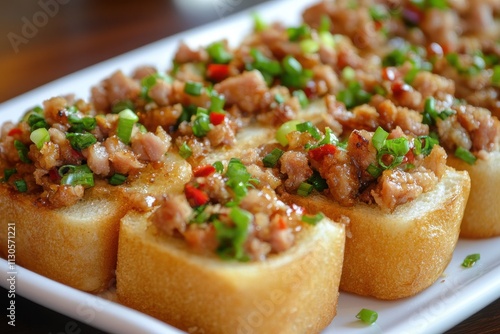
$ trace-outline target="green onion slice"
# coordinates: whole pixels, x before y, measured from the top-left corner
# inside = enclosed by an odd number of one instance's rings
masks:
[[[221,161],[217,161],[213,163],[213,167],[215,168],[217,173],[221,174],[223,172],[224,168],[224,166],[222,162]]]
[[[284,151],[280,149],[276,148],[275,148],[268,154],[262,160],[264,167],[273,168],[276,166],[279,160],[284,153]]]
[[[133,111],[129,109],[125,109],[118,114],[119,116],[117,131],[117,137],[124,143],[129,145],[132,133],[134,125],[138,122],[139,118]]]
[[[90,187],[94,186],[94,175],[88,165],[64,165],[59,168],[58,173],[62,177],[61,181],[61,185],[68,185],[72,186],[81,185],[85,187]]]
[[[290,132],[297,131],[297,124],[300,124],[301,122],[297,120],[292,120],[282,124],[276,132],[275,137],[276,140],[283,146],[284,146],[288,145],[288,141],[287,136]]]
[[[250,260],[244,249],[244,244],[248,235],[248,228],[253,220],[253,215],[249,212],[238,207],[233,207],[231,210],[229,215],[235,226],[230,226],[218,220],[213,221],[216,232],[216,236],[219,242],[219,246],[217,250],[218,255],[223,259],[233,259],[244,262]]]
[[[112,175],[108,182],[112,185],[120,185],[124,183],[127,179],[127,175],[122,174],[118,173],[116,173]]]
[[[314,189],[314,187],[313,185],[306,182],[302,182],[297,190],[297,194],[300,196],[306,197],[311,194],[311,193]]]
[[[477,160],[477,158],[468,150],[462,147],[457,147],[457,148],[454,153],[455,156],[464,161],[470,165],[474,165]]]
[[[375,323],[378,318],[378,313],[375,311],[368,309],[362,308],[356,316],[356,318],[367,324],[371,325],[371,324]]]
[[[182,158],[186,159],[190,157],[193,153],[191,149],[187,143],[186,142],[182,142],[184,143],[179,147],[179,153]]]
[[[30,139],[36,146],[39,150],[43,147],[44,143],[49,142],[50,140],[50,136],[48,130],[45,128],[39,128],[30,133]]]
[[[299,103],[302,108],[306,108],[309,104],[309,101],[304,91],[300,89],[299,90],[295,90],[292,94],[298,99]]]
[[[462,263],[462,266],[466,268],[469,268],[473,266],[476,262],[480,260],[480,254],[476,253],[475,254],[471,254],[465,257],[465,258]]]
[[[13,168],[9,168],[4,170],[4,177],[0,180],[3,182],[7,182],[10,178],[13,175],[17,173],[17,169]]]
[[[323,213],[320,212],[315,215],[311,216],[312,215],[303,215],[301,219],[301,221],[311,225],[315,225],[321,221],[325,217]]]
[[[221,64],[225,64],[229,63],[232,59],[233,58],[232,54],[227,51],[224,42],[220,41],[219,42],[215,42],[209,45],[206,49],[207,52],[211,58],[214,63]]]
[[[66,136],[70,143],[74,150],[81,151],[97,142],[97,140],[95,136],[90,133],[67,133]]]
[[[25,163],[31,163],[31,161],[28,157],[28,153],[29,149],[28,148],[25,144],[18,140],[14,140],[14,146],[16,149],[18,153],[20,160]]]
[[[319,130],[309,121],[306,122],[297,124],[296,127],[297,131],[302,132],[308,132],[314,139],[318,140],[321,138],[321,134]]]
[[[28,189],[26,181],[23,179],[19,179],[15,181],[14,180],[14,185],[17,190],[22,193],[28,192],[27,191]]]
[[[198,82],[186,82],[184,88],[184,92],[187,94],[194,96],[200,96],[202,92],[203,88],[203,84]]]

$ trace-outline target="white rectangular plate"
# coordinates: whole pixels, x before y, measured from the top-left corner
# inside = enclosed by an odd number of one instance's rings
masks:
[[[379,333],[436,333],[445,331],[500,297],[500,254],[498,250],[500,238],[476,241],[460,240],[452,260],[441,279],[426,290],[416,296],[397,301],[382,301],[341,293],[338,306],[338,314],[324,333],[354,333],[358,334]],[[232,45],[236,45],[250,30],[253,24],[248,10],[205,26],[173,36],[67,76],[6,102],[0,105],[0,123],[10,120],[17,121],[26,110],[53,96],[75,93],[77,97],[88,98],[91,86],[119,68],[128,73],[139,65],[152,64],[163,70],[170,67],[170,60],[182,39],[194,48],[226,37]],[[16,292],[35,302],[95,327],[111,332],[180,333],[177,329],[155,319],[116,303],[112,292],[96,296],[73,289],[17,266],[12,274],[7,262],[3,258],[0,262],[0,284],[9,289],[7,278],[16,275]],[[304,0],[295,1],[281,0],[263,4],[252,9],[259,12],[267,22],[278,20],[288,25],[298,24],[303,9],[313,2]],[[371,308],[380,314],[376,324],[368,327],[362,324],[354,317],[361,308]],[[481,259],[473,268],[465,269],[460,265],[465,256],[472,253],[481,253]]]

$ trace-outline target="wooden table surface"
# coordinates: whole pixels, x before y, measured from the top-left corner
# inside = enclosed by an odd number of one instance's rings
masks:
[[[231,14],[269,0],[131,0],[113,1],[91,0],[34,0],[32,1],[2,1],[0,15],[0,103],[60,77],[146,44],[196,26],[223,18]],[[16,327],[8,326],[6,316],[1,320],[0,333],[102,333],[96,329],[45,308],[18,296],[16,306]],[[500,298],[490,305],[446,333],[500,333]],[[6,300],[7,292],[3,287],[0,291],[2,299]],[[2,309],[7,306],[4,301]]]

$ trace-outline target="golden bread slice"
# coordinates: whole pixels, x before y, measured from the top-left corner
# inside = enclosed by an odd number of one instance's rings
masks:
[[[342,265],[345,236],[344,226],[325,218],[315,226],[305,227],[297,236],[295,245],[287,251],[263,261],[249,262],[235,262],[222,260],[215,255],[209,255],[192,252],[183,240],[151,232],[148,215],[131,212],[121,220],[117,273],[117,294],[121,303],[151,315],[190,333],[317,333],[329,324],[336,312],[338,289]]]
[[[21,194],[5,184],[0,184],[0,237],[1,255],[7,259],[7,232],[9,224],[15,224],[16,263],[40,274],[83,291],[98,292],[108,288],[115,276],[119,223],[120,219],[132,207],[137,207],[139,201],[152,202],[155,196],[164,191],[172,193],[181,192],[185,183],[191,178],[191,166],[175,153],[168,153],[158,166],[149,165],[129,183],[115,187],[101,181],[93,188],[86,190],[83,199],[70,206],[55,209],[39,204],[38,194]]]
[[[467,238],[486,238],[500,235],[500,211],[497,206],[493,205],[499,192],[500,186],[500,174],[499,170],[500,162],[500,152],[488,153],[487,159],[478,159],[474,165],[470,165],[461,159],[449,155],[447,163],[458,170],[463,170],[469,173],[471,180],[471,189],[469,199],[465,211],[462,223],[460,236]]]
[[[114,277],[118,236],[118,221],[125,214],[126,206],[121,205],[120,201],[112,200],[111,192],[94,189],[88,190],[83,199],[72,206],[55,209],[48,208],[37,204],[37,196],[22,194],[0,183],[0,211],[1,223],[0,241],[3,258],[7,256],[7,234],[8,224],[15,224],[16,263],[28,269],[47,277],[81,290],[95,292],[106,289]]]
[[[343,271],[340,286],[340,290],[383,299],[396,299],[414,295],[434,283],[443,272],[451,259],[459,235],[460,225],[470,189],[470,180],[468,174],[449,168],[434,190],[421,194],[417,199],[399,206],[391,213],[385,213],[375,206],[360,203],[350,207],[344,207],[322,195],[311,195],[305,198],[297,195],[283,194],[282,199],[289,203],[295,203],[304,207],[310,212],[322,212],[335,221],[341,214],[350,218],[350,224],[347,229],[347,235]]]

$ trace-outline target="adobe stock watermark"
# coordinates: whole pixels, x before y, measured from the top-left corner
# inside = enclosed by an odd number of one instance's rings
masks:
[[[14,222],[8,222],[7,249],[8,254],[7,257],[8,264],[7,279],[8,284],[7,295],[9,303],[7,309],[7,321],[9,325],[15,327],[16,315],[16,278],[17,274],[16,263],[16,246],[15,242],[16,232],[16,226]]]
[[[225,16],[234,12],[237,8],[244,0],[213,0],[212,4],[219,18],[223,18]]]
[[[69,3],[71,0],[39,0],[38,3],[40,10],[34,13],[31,18],[24,16],[21,19],[20,32],[15,32],[11,31],[6,35],[12,47],[16,54],[20,51],[20,46],[29,43],[29,41],[36,37],[40,29],[47,25],[50,19],[57,15],[60,9],[60,6]]]

